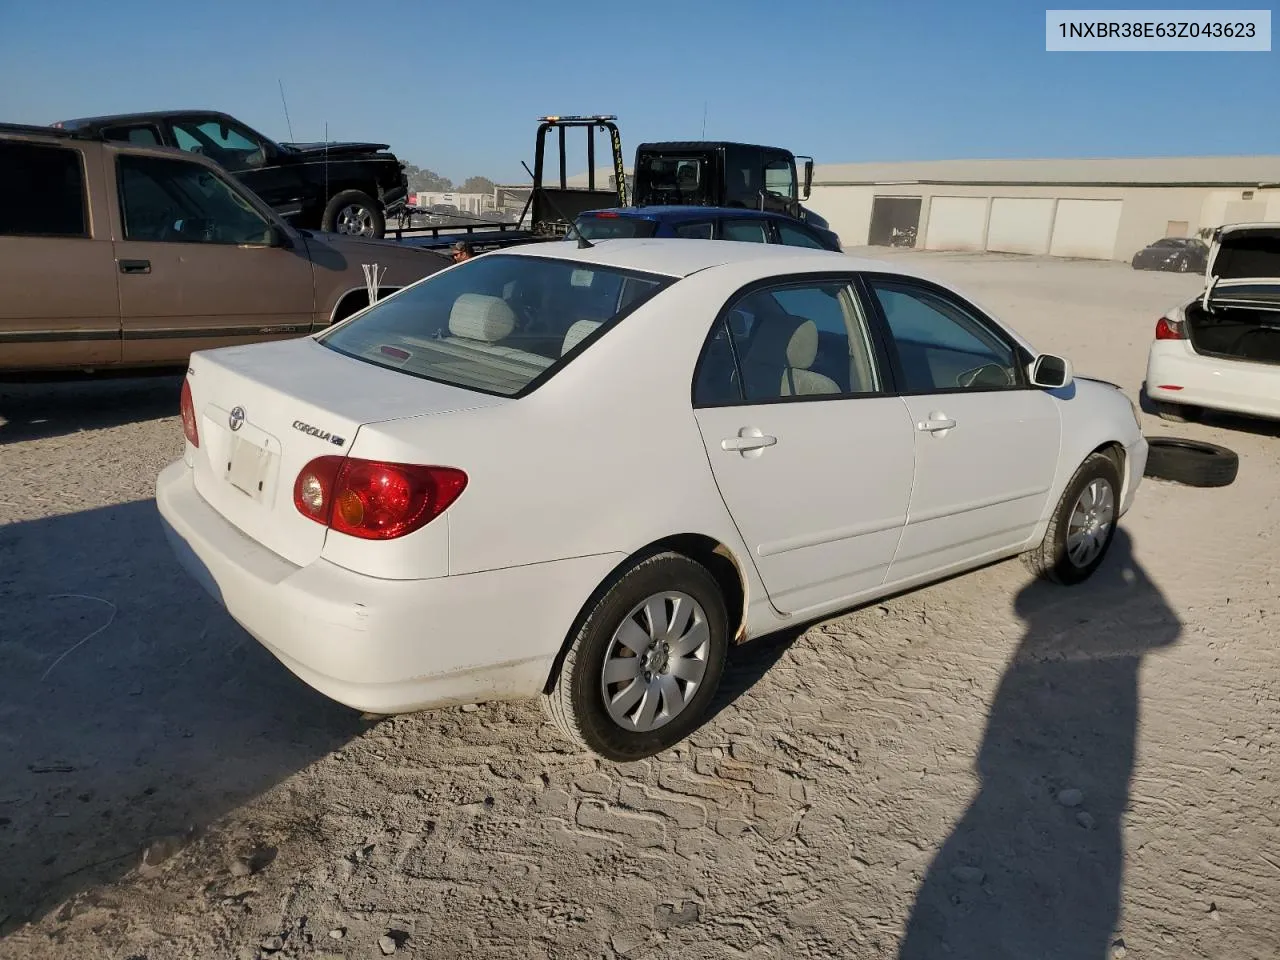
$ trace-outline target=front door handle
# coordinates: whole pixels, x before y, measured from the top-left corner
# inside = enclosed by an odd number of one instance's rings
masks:
[[[940,413],[931,413],[928,419],[917,423],[917,430],[924,432],[939,433],[947,431],[956,426],[956,421],[947,417]]]
[[[764,434],[758,428],[750,427],[741,428],[736,437],[722,439],[721,446],[724,451],[739,452],[744,456],[759,456],[764,448],[775,445],[777,441],[776,437]]]
[[[126,274],[149,274],[151,271],[151,262],[147,259],[120,259],[118,262],[120,272]]]

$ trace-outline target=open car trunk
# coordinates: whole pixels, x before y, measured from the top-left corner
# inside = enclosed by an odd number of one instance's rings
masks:
[[[1205,293],[1185,309],[1189,337],[1195,350],[1203,355],[1280,365],[1280,224],[1231,224],[1220,228],[1214,240],[1207,268]]]

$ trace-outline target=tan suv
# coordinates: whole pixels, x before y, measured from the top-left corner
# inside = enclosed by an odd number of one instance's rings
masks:
[[[449,266],[445,255],[396,243],[295,230],[209,159],[173,149],[97,141],[46,128],[0,125],[0,322],[0,373],[181,365],[193,350],[305,335],[368,305],[363,264],[378,264],[383,294]]]

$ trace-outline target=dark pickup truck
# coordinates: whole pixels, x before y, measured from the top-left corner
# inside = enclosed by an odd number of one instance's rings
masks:
[[[372,238],[384,236],[386,220],[404,205],[409,190],[403,165],[384,143],[277,143],[227,114],[211,111],[169,111],[66,120],[51,125],[84,136],[98,136],[105,140],[174,147],[211,158],[266,202],[278,215],[300,228]]]

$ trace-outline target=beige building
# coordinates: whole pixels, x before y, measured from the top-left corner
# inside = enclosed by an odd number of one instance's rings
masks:
[[[828,220],[845,247],[895,244],[942,250],[974,250],[1124,260],[1159,237],[1205,235],[1222,223],[1280,220],[1280,156],[1222,157],[1026,160],[974,160],[820,165],[815,169],[813,193],[807,205]]]

